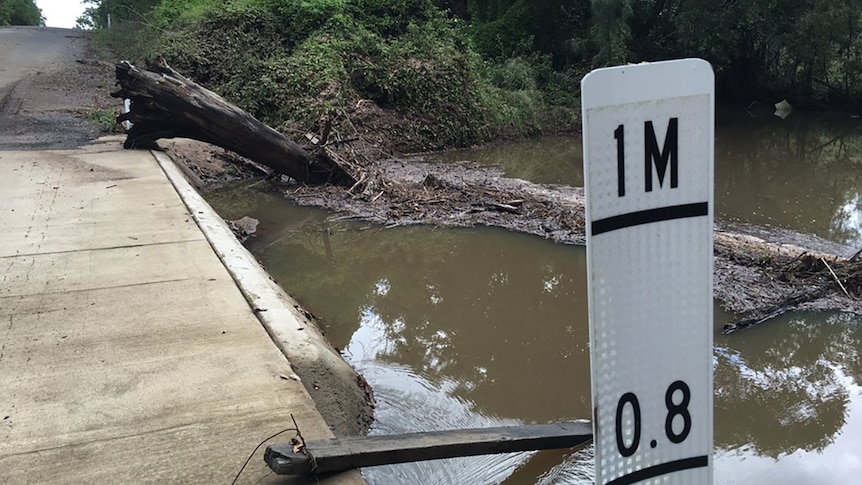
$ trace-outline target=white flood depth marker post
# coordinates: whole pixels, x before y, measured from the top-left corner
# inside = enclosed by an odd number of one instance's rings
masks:
[[[712,304],[714,76],[710,65],[702,60],[690,59],[595,70],[582,80],[582,96],[591,364],[596,476],[597,485],[654,484],[712,484],[713,410],[712,360],[713,310]]]

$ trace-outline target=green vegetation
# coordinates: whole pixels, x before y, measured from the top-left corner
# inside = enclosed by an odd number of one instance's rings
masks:
[[[100,131],[105,133],[120,132],[119,126],[116,121],[117,113],[111,110],[103,109],[99,109],[91,112],[89,116],[90,120],[94,122],[99,127]]]
[[[33,0],[0,0],[0,26],[11,25],[44,25],[44,20],[42,13]]]
[[[605,65],[688,57],[701,57],[711,62],[716,72],[717,90],[720,101],[749,104],[752,100],[773,103],[786,98],[795,106],[804,106],[858,110],[862,105],[862,0],[741,0],[726,3],[709,0],[551,0],[540,2],[525,0],[465,0],[474,23],[473,38],[483,55],[498,59],[533,51],[552,55],[554,68],[585,62],[594,67]]]
[[[704,57],[715,66],[719,100],[749,104],[752,100],[772,103],[786,97],[794,106],[858,108],[862,94],[862,0],[743,0],[720,3],[707,0],[372,0],[87,0],[91,5],[79,25],[101,29],[101,39],[135,60],[163,55],[170,64],[282,131],[307,131],[332,114],[344,124],[365,99],[374,101],[390,119],[389,124],[367,125],[422,149],[469,145],[497,138],[577,129],[579,79],[589,69],[605,65],[686,57]],[[108,14],[112,17],[112,29],[106,30]]]
[[[120,55],[140,60],[161,55],[174,67],[286,134],[315,128],[323,117],[335,115],[337,122],[346,124],[358,117],[373,131],[386,131],[400,149],[429,149],[469,145],[501,137],[530,135],[543,132],[575,129],[579,122],[576,98],[569,93],[581,76],[552,68],[550,56],[524,50],[523,55],[498,62],[486,60],[475,48],[470,24],[428,0],[234,0],[225,2],[210,0],[96,0],[79,24],[102,29],[101,40],[121,49]],[[369,99],[382,109],[374,111],[372,120],[355,110]],[[107,14],[111,13],[113,29],[105,30]]]

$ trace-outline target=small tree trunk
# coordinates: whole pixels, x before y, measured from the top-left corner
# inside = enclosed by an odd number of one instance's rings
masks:
[[[128,121],[133,123],[123,148],[153,148],[157,139],[181,137],[198,140],[225,148],[303,182],[316,185],[330,183],[350,187],[356,182],[353,176],[324,153],[311,154],[290,139],[259,121],[248,113],[231,104],[217,94],[202,87],[170,68],[164,61],[160,60],[143,71],[125,60],[116,65],[116,77],[121,90],[110,94],[114,97],[131,99],[130,111],[120,116],[117,122]]]

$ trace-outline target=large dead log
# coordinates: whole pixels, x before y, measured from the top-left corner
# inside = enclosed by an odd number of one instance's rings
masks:
[[[161,59],[144,70],[124,61],[116,64],[116,79],[121,88],[111,96],[131,100],[130,111],[120,116],[118,122],[129,121],[133,124],[124,143],[125,148],[153,148],[157,139],[178,137],[194,139],[222,147],[303,182],[316,185],[328,183],[350,187],[356,183],[355,178],[323,152],[310,153],[288,138],[227,101],[217,94],[204,88],[173,70]]]

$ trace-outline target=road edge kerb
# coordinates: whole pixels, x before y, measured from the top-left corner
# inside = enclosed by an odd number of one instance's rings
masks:
[[[164,152],[150,151],[188,209],[207,240],[232,277],[257,317],[279,350],[284,354],[297,376],[285,376],[289,378],[299,378],[311,396],[324,419],[337,436],[365,434],[373,419],[373,405],[365,387],[365,381],[327,341],[315,323],[303,315],[300,305],[277,284],[249,251],[240,243],[224,221],[188,181],[173,159]]]

